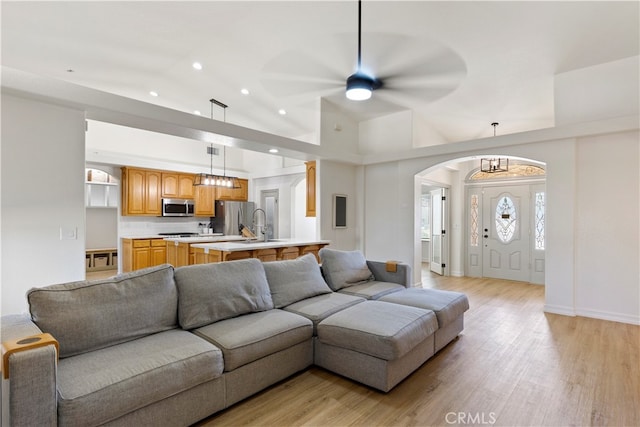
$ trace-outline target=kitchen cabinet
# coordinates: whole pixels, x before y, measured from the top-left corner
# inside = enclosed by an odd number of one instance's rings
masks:
[[[160,171],[123,167],[122,170],[122,215],[157,216],[161,215],[162,175]]]
[[[178,173],[162,172],[162,198],[171,198],[194,199],[194,188],[193,183],[195,177],[191,174],[184,174]]]
[[[238,178],[237,180],[241,188],[226,188],[220,187],[216,188],[216,200],[243,201],[248,201],[248,180]]]
[[[306,217],[316,217],[316,161],[310,161],[309,162],[305,162],[306,166]]]
[[[195,203],[194,216],[202,216],[211,217],[215,216],[215,206],[216,188],[211,186],[206,186],[203,185],[195,187],[194,195]]]
[[[123,260],[122,258],[123,272],[128,272],[163,264],[167,262],[167,249],[166,242],[161,238],[142,239],[128,238],[123,238],[122,242]]]
[[[175,268],[194,264],[195,262],[195,257],[194,252],[189,243],[184,242],[166,241],[166,262],[170,264],[175,267]]]

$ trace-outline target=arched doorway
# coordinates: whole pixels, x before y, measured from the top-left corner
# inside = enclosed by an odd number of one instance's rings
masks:
[[[508,171],[481,172],[480,156],[456,159],[431,167],[417,174],[416,178],[422,182],[437,182],[442,187],[450,187],[448,202],[450,215],[445,220],[450,224],[448,234],[450,252],[443,254],[443,258],[448,260],[449,274],[455,276],[498,277],[543,284],[545,275],[544,247],[545,187],[546,180],[544,163],[529,159],[510,157]],[[422,204],[422,194],[416,194],[417,210]],[[420,249],[424,244],[421,238],[415,246]],[[416,229],[421,231],[421,225],[416,223]],[[421,260],[422,256],[419,252],[415,258]],[[415,217],[422,218],[418,212]],[[417,239],[422,236],[417,232]]]

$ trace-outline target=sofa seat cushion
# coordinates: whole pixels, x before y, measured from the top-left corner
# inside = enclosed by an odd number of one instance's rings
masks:
[[[469,303],[466,295],[459,292],[421,288],[410,288],[383,297],[379,300],[393,303],[417,307],[431,310],[435,312],[440,329],[451,323],[469,309]]]
[[[377,301],[365,301],[333,314],[318,324],[318,338],[321,343],[351,350],[386,360],[394,360],[403,356],[419,344],[428,339],[438,328],[435,315],[432,311],[412,307]]]
[[[334,313],[366,300],[363,298],[341,293],[333,293],[316,296],[303,300],[285,307],[284,310],[303,316],[309,319],[313,322],[314,332],[315,336],[317,333],[317,324]]]
[[[286,260],[263,263],[272,298],[275,308],[282,308],[301,300],[323,294],[327,294],[332,292],[323,278],[317,260],[313,254],[308,254],[293,260]]]
[[[386,295],[407,289],[405,286],[395,283],[375,281],[369,281],[364,283],[343,288],[338,292],[367,299],[376,300]]]
[[[262,262],[257,259],[245,259],[236,261],[185,266],[175,269],[175,279],[179,294],[178,309],[178,316],[181,327],[185,329],[191,329],[203,326],[211,323],[245,314],[273,309],[273,303]]]
[[[177,327],[178,294],[174,280],[174,268],[170,265],[166,264],[161,266],[143,269],[102,280],[75,282],[31,289],[27,294],[31,316],[33,320],[43,332],[51,333],[59,342],[61,358],[67,357],[125,342]]]
[[[121,344],[59,360],[58,368],[58,415],[59,425],[98,425],[221,376],[223,371],[223,353],[212,344],[186,331],[176,329],[148,336]]]
[[[225,371],[231,371],[239,367],[305,341],[312,338],[313,330],[312,321],[301,316],[281,310],[275,309],[270,311],[249,314],[217,322],[194,330],[195,334],[213,343],[223,351]]]
[[[343,288],[360,284],[374,280],[373,274],[369,268],[363,254],[359,251],[344,251],[326,248],[319,250],[319,255],[322,266],[322,271],[327,282],[332,290],[337,291]]]

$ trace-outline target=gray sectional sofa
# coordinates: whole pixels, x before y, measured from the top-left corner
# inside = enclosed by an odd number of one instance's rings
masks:
[[[3,369],[2,426],[190,425],[314,364],[386,392],[420,366],[438,350],[437,331],[448,327],[446,339],[462,330],[462,315],[469,305],[463,294],[446,295],[436,302],[436,310],[425,308],[431,298],[420,298],[413,304],[411,294],[392,302],[380,299],[405,292],[410,274],[408,265],[366,261],[360,252],[344,252],[322,249],[322,272],[312,254],[294,260],[263,263],[255,259],[174,268],[168,264],[93,282],[77,282],[32,289],[27,293],[30,315],[2,316]],[[42,333],[50,333],[58,345],[37,345]]]

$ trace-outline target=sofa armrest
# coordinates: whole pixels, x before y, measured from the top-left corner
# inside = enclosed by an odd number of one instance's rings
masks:
[[[10,377],[2,380],[2,425],[13,426],[32,425],[53,426],[57,424],[56,369],[57,351],[55,345],[48,345],[11,353],[7,360]],[[37,335],[42,332],[31,320],[28,315],[8,315],[1,318],[1,332],[2,340],[7,342]]]
[[[373,274],[376,281],[395,283],[402,285],[406,287],[410,287],[412,282],[411,271],[410,265],[400,262],[395,262],[395,272],[391,271],[387,271],[387,263],[385,262],[367,260],[367,265]]]

